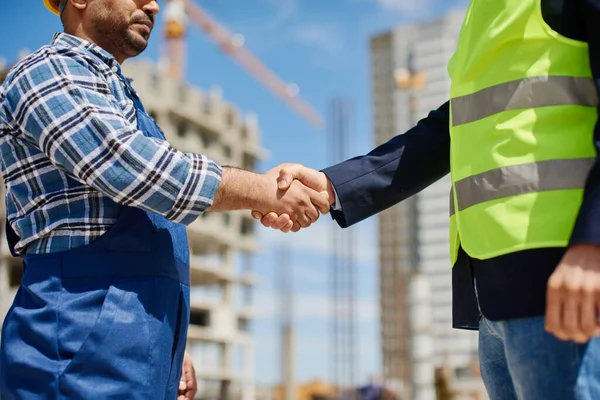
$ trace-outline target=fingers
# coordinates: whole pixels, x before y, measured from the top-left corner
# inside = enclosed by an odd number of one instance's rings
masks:
[[[185,381],[182,376],[182,378],[179,384],[177,400],[186,400],[186,396],[187,386]]]
[[[261,224],[265,227],[272,227],[278,220],[279,216],[275,212],[271,212],[264,215],[261,219]]]
[[[279,175],[277,179],[279,190],[286,190],[290,187],[291,183],[295,180],[301,180],[305,177],[306,167],[300,164],[284,164],[280,170]]]
[[[298,198],[296,208],[298,216],[297,217],[297,221],[303,229],[304,228],[308,227],[319,219],[320,215],[317,205],[323,209],[328,209],[329,205],[327,199],[322,195],[310,188],[305,186],[301,183],[295,181],[291,186],[300,192],[300,196]]]
[[[546,330],[561,340],[568,340],[584,344],[592,338],[600,334],[600,326],[598,320],[598,313],[600,302],[598,272],[594,271],[586,271],[578,266],[565,264],[559,266],[555,271],[548,282],[547,295],[546,324]]]
[[[312,203],[308,205],[307,204],[304,214],[309,221],[309,225],[317,221],[320,216],[319,211]]]
[[[179,388],[179,395],[178,399],[183,397],[185,399],[194,397],[196,393],[197,389],[197,383],[196,378],[195,371],[191,357],[187,351],[185,351],[184,356],[182,367],[182,374],[180,379]]]
[[[286,233],[290,232],[294,225],[294,221],[292,221],[290,220],[286,225],[285,227],[280,230],[285,233]]]
[[[286,233],[290,232],[294,225],[294,222],[288,214],[283,214],[279,216],[275,213],[269,213],[264,215],[258,211],[252,211],[252,217],[255,219],[260,221],[263,226],[267,227],[271,227],[280,231]]]
[[[310,203],[305,205],[304,210],[304,215],[306,218],[299,217],[298,221],[303,228],[307,227],[318,220],[321,214],[325,214],[329,212],[330,205],[326,194],[320,193],[313,190],[307,187],[304,187],[304,193],[309,197]]]
[[[563,330],[561,321],[563,313],[562,312],[562,281],[556,276],[552,276],[548,282],[547,297],[546,322],[546,329],[549,333],[553,333],[557,337],[562,340],[567,340],[567,336]]]
[[[288,225],[288,224],[291,220],[290,216],[287,214],[283,214],[278,217],[278,218],[275,223],[271,226],[272,228],[277,230],[281,230]],[[273,214],[275,213],[271,213],[269,214]]]
[[[291,229],[292,232],[298,232],[301,228],[300,224],[296,222],[293,225],[293,227]]]
[[[563,322],[562,325],[564,333],[565,333],[568,339],[578,342],[586,342],[587,340],[586,336],[581,331],[580,327],[581,315],[580,300],[581,298],[579,293],[568,293],[568,295],[563,298],[563,313],[562,318]]]
[[[596,336],[596,332],[598,328],[596,316],[596,299],[593,290],[588,290],[587,288],[583,291],[581,299],[580,316],[580,321],[581,333],[583,337],[584,343],[587,338],[589,338]]]
[[[274,211],[262,217],[261,222],[264,226],[280,230],[290,231],[294,232],[298,230],[298,226],[305,229],[318,220],[320,216],[319,209],[315,207],[315,202],[321,209],[328,209],[328,202],[325,196],[321,195],[317,192],[305,186],[297,180],[294,180],[287,191],[283,192],[280,199],[284,211],[278,215]]]
[[[328,196],[326,191],[320,193],[310,190],[310,196],[312,204],[323,214],[327,214],[330,209],[330,204],[328,200]]]
[[[304,214],[300,213],[296,221],[302,228],[308,228],[314,222],[312,217],[313,213],[309,211],[311,210],[306,210]],[[313,211],[317,211],[315,210],[313,209]],[[311,214],[311,216],[308,215]]]
[[[184,380],[185,385],[184,398],[186,400],[190,400],[194,399],[197,392],[197,382],[196,378],[195,371],[191,358],[187,353],[184,359],[183,371],[183,375],[182,380]],[[180,389],[182,386],[180,381],[180,383]]]

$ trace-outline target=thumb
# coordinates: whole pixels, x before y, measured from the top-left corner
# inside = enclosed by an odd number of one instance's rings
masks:
[[[295,179],[301,180],[304,177],[303,168],[299,167],[294,167],[290,168],[284,168],[280,170],[278,180],[277,178],[279,190],[287,190]]]

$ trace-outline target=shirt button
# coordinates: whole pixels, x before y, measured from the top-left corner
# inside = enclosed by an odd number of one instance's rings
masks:
[[[114,66],[110,69],[115,73],[119,72],[118,71],[118,68],[115,66]]]

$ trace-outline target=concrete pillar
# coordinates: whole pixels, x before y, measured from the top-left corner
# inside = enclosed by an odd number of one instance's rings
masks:
[[[417,273],[411,277],[409,284],[409,309],[411,346],[412,378],[412,399],[425,400],[435,400],[436,396],[434,379],[435,375],[434,354],[433,320],[432,316],[431,295],[431,289],[428,277],[421,273]]]
[[[255,400],[256,392],[254,380],[254,346],[251,341],[244,346],[243,367],[242,397],[242,400]]]
[[[294,338],[294,331],[291,324],[284,327],[282,334],[284,348],[283,349],[283,373],[284,395],[283,400],[296,400],[297,396],[295,381],[295,375]]]

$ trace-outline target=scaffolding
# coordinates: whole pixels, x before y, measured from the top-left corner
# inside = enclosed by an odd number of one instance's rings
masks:
[[[331,323],[331,354],[332,382],[335,387],[339,388],[338,398],[346,391],[351,392],[356,386],[357,381],[356,360],[357,336],[356,327],[356,266],[355,261],[357,250],[355,243],[355,230],[350,228],[341,231],[338,226],[332,225],[331,242],[332,247],[330,276],[332,316]],[[337,98],[331,101],[330,107],[328,133],[330,154],[332,163],[340,162],[350,156],[355,138],[355,132],[354,105],[348,99]]]

